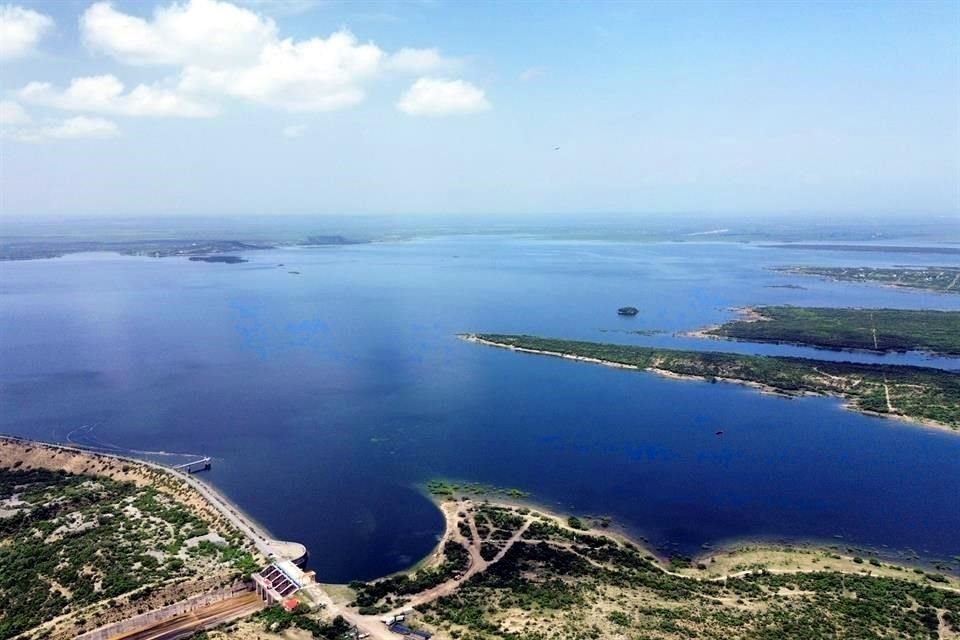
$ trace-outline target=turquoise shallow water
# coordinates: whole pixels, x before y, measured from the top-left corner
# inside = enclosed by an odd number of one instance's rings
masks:
[[[959,264],[956,256],[777,250],[730,243],[643,244],[462,236],[340,247],[251,252],[245,264],[229,265],[87,253],[49,260],[0,264],[0,431],[45,439],[76,440],[145,451],[199,452],[216,458],[207,477],[279,536],[306,542],[321,581],[374,577],[409,566],[433,546],[443,519],[413,486],[437,475],[520,488],[548,507],[607,516],[671,553],[696,553],[702,546],[744,537],[812,539],[941,557],[960,554],[960,437],[843,411],[835,399],[777,399],[734,385],[688,382],[481,347],[455,339],[457,333],[472,331],[523,333],[614,342],[885,361],[960,369],[958,360],[915,354],[884,356],[678,338],[670,335],[731,318],[730,307],[757,304],[960,308],[960,298],[820,280],[771,272],[765,267],[786,264]],[[635,319],[617,317],[615,309],[628,303],[642,310]],[[626,333],[638,329],[667,332],[649,337]],[[771,288],[794,283],[806,289]]]

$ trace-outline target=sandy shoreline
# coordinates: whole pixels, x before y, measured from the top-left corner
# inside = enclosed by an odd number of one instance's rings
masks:
[[[445,541],[449,539],[458,522],[458,514],[463,504],[487,504],[499,508],[529,510],[531,517],[542,516],[562,528],[575,532],[605,537],[623,544],[632,545],[655,560],[660,569],[666,573],[693,579],[721,580],[758,571],[761,564],[767,571],[789,573],[830,570],[851,573],[870,571],[875,575],[882,575],[924,583],[924,578],[913,570],[919,567],[928,569],[935,563],[943,560],[931,559],[913,564],[892,559],[887,555],[880,555],[880,550],[854,545],[842,539],[833,544],[823,541],[778,542],[759,538],[734,539],[713,545],[690,557],[690,567],[678,569],[671,566],[669,557],[655,548],[643,537],[635,535],[614,522],[608,528],[589,524],[598,517],[559,511],[526,498],[514,499],[488,499],[465,495],[457,497],[433,497],[433,502],[445,517],[445,530],[438,545],[425,560],[436,556]],[[869,558],[881,557],[884,567],[856,562],[853,551]],[[960,577],[947,573],[948,589],[960,592]],[[567,520],[576,515],[587,527],[581,530],[571,528]],[[708,569],[697,569],[698,565],[706,565]],[[421,562],[417,566],[430,566]]]
[[[763,394],[785,398],[812,397],[825,397],[843,400],[841,405],[844,409],[864,415],[891,420],[960,436],[960,431],[945,424],[930,420],[897,414],[876,412],[858,407],[844,396],[836,393],[807,391],[799,392],[788,392],[759,382],[735,378],[715,376],[709,377],[686,374],[680,374],[655,367],[642,367],[571,354],[513,346],[484,339],[475,334],[459,334],[459,338],[465,341],[517,352],[555,357],[616,368],[647,372],[675,380],[706,382],[714,381],[735,384],[751,388]],[[725,339],[714,336],[715,339]]]
[[[194,495],[187,503],[194,508],[200,507],[215,519],[225,522],[226,526],[249,540],[261,556],[266,557],[263,541],[277,541],[268,529],[210,484],[190,475],[156,463],[117,454],[88,450],[78,447],[34,440],[0,433],[0,463],[21,461],[45,468],[97,475],[106,475],[116,480],[133,482],[139,485],[157,485],[158,479],[166,479],[159,484],[176,492],[186,486]],[[39,449],[49,453],[47,462],[36,456],[26,456],[30,449]]]
[[[642,536],[635,535],[614,521],[608,526],[600,526],[603,516],[577,514],[587,529],[573,529],[568,520],[570,515],[526,497],[486,499],[482,496],[431,496],[444,519],[444,531],[433,550],[413,567],[401,573],[412,573],[439,563],[443,546],[447,540],[462,538],[458,525],[465,505],[487,503],[495,506],[518,510],[528,522],[539,518],[549,520],[564,529],[612,539],[620,543],[633,545],[652,558],[660,569],[666,573],[696,580],[719,580],[753,573],[762,568],[774,572],[790,573],[828,570],[862,574],[864,571],[923,583],[924,575],[910,570],[910,566],[882,556],[883,565],[867,564],[849,553],[860,553],[867,558],[878,558],[877,552],[840,541],[835,545],[799,542],[783,543],[759,540],[730,541],[709,548],[691,558],[689,565],[673,566],[668,555],[656,549]],[[183,490],[196,487],[184,484],[182,474],[150,463],[13,437],[0,436],[0,466],[17,467],[41,467],[95,475],[99,473],[113,478],[153,486],[187,500],[190,506],[223,516],[221,508],[210,502],[212,491],[197,492],[185,497]],[[345,584],[324,586],[327,615],[341,614],[376,640],[387,640],[392,637],[381,622],[383,615],[364,615],[346,606],[345,596],[333,598],[338,589],[347,592]],[[452,592],[466,579],[496,561],[480,561],[475,557],[474,562],[482,563],[464,575],[414,596],[411,605],[416,606]],[[948,573],[948,582],[938,587],[960,591],[960,579]],[[476,556],[479,549],[472,549],[471,556]],[[251,634],[259,631],[251,626]],[[514,537],[519,541],[521,532]]]

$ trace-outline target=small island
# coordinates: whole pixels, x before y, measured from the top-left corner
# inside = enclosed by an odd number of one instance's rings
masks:
[[[951,356],[960,355],[960,311],[885,309],[800,307],[796,306],[759,306],[739,309],[741,319],[687,334],[696,337],[723,338],[756,342],[784,343],[838,350],[861,350],[881,353],[892,352],[921,351]]]
[[[623,316],[636,316],[639,312],[638,308],[631,306],[626,306],[618,309],[617,311],[618,315]]]
[[[303,246],[339,246],[361,244],[365,244],[369,241],[363,240],[359,240],[347,238],[341,235],[309,235],[304,242],[300,243]]]
[[[191,256],[188,260],[211,263],[237,264],[247,262],[247,260],[238,256],[226,255],[215,255],[213,256]]]
[[[678,350],[549,338],[525,335],[467,334],[460,337],[468,341],[518,352],[545,355],[627,369],[644,370],[670,377],[739,383],[778,395],[798,396],[807,394],[836,396],[845,400],[844,407],[868,414],[896,418],[912,423],[944,429],[952,433],[960,433],[960,373],[927,367],[831,361],[783,356],[765,356],[705,351]]]

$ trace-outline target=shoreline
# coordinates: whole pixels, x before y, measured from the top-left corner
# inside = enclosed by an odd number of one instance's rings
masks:
[[[875,349],[860,347],[840,347],[793,340],[763,340],[723,335],[715,332],[727,325],[738,322],[749,323],[768,322],[773,319],[764,315],[753,306],[735,307],[727,309],[737,314],[736,319],[718,324],[712,324],[696,329],[678,332],[673,335],[680,337],[738,343],[765,345],[774,345],[798,347],[837,353],[864,354],[877,356],[915,354],[948,359],[957,359],[960,365],[960,354],[929,349]]]
[[[960,556],[949,557],[921,556],[911,549],[890,547],[886,548],[863,544],[844,538],[800,538],[792,540],[784,537],[736,537],[702,545],[697,552],[688,556],[678,553],[668,553],[654,545],[641,531],[632,529],[613,518],[609,518],[609,527],[595,526],[594,523],[608,517],[596,514],[576,513],[526,497],[521,498],[476,496],[464,493],[451,496],[426,495],[445,518],[445,528],[437,544],[424,558],[409,569],[393,573],[385,577],[415,572],[436,556],[456,525],[456,509],[451,510],[450,505],[467,504],[487,504],[496,507],[528,510],[532,513],[545,516],[566,528],[570,528],[567,523],[570,517],[577,517],[585,526],[581,533],[608,537],[635,546],[645,554],[655,558],[658,565],[669,573],[673,573],[670,566],[671,558],[688,558],[692,567],[713,557],[740,555],[751,553],[780,554],[814,554],[839,555],[853,563],[850,549],[866,558],[879,558],[889,565],[911,570],[918,569],[930,570],[946,564],[949,568],[946,574],[953,580],[952,585],[960,591]],[[898,557],[911,552],[917,558],[913,563]]]
[[[10,434],[0,434],[0,447],[10,443],[41,448],[54,452],[85,456],[92,460],[107,460],[163,473],[174,482],[181,482],[194,491],[197,497],[214,512],[227,520],[234,529],[251,543],[262,559],[269,559],[271,555],[284,556],[283,551],[289,544],[297,544],[275,538],[269,529],[252,517],[238,505],[212,485],[193,476],[160,464],[132,457],[32,439]],[[137,478],[146,484],[150,483],[144,478]]]
[[[247,561],[262,565],[266,559],[264,548],[251,532],[250,524],[237,515],[239,508],[207,486],[179,471],[158,464],[120,455],[99,452],[0,433],[0,466],[9,471],[43,470],[57,474],[68,474],[108,482],[134,485],[136,491],[150,490],[203,523],[203,530],[214,534],[235,553],[246,554]],[[116,633],[130,625],[140,625],[147,612],[178,611],[174,605],[191,610],[195,603],[216,603],[228,600],[238,593],[248,591],[243,570],[224,556],[213,566],[204,566],[174,550],[184,563],[194,568],[184,574],[145,582],[117,593],[106,599],[102,596],[79,602],[19,633],[16,638],[51,637],[57,638],[94,637],[105,632]],[[258,601],[243,604],[244,612],[262,606]],[[159,544],[172,542],[171,536],[159,538]],[[144,539],[139,535],[129,541]]]
[[[810,278],[816,278],[822,281],[882,288],[913,293],[929,294],[950,296],[960,294],[960,289],[936,289],[910,284],[900,284],[875,280],[861,280],[849,279],[817,273],[809,273],[802,271],[803,267],[768,267],[768,270],[779,273]]]
[[[940,422],[898,414],[876,412],[861,408],[845,397],[837,393],[808,391],[796,392],[787,392],[772,386],[750,380],[735,378],[715,376],[711,378],[690,374],[680,374],[655,367],[642,367],[605,360],[559,352],[526,348],[496,342],[484,339],[473,333],[458,334],[459,339],[469,342],[516,352],[547,356],[617,368],[652,373],[669,379],[702,382],[714,381],[735,384],[751,388],[763,394],[783,398],[824,397],[842,400],[841,407],[846,410],[868,416],[892,420],[956,435],[960,435],[960,431]]]
[[[796,341],[782,340],[760,340],[719,335],[711,332],[721,328],[722,324],[706,325],[698,329],[674,333],[673,335],[678,337],[725,342],[761,345],[772,345],[797,347],[834,353],[878,356],[916,354],[947,359],[957,359],[960,366],[960,356],[953,354],[922,349],[895,349],[879,350],[850,347],[831,347]],[[941,368],[934,365],[916,365],[937,368]],[[794,356],[787,355],[783,357],[812,357],[810,356]],[[947,372],[951,369],[942,369]]]
[[[267,528],[248,515],[242,508],[208,483],[159,464],[120,455],[88,451],[80,448],[7,434],[0,434],[0,447],[9,442],[30,447],[86,456],[93,460],[104,458],[127,464],[141,465],[148,469],[163,472],[176,481],[184,481],[209,506],[222,516],[224,508],[252,528],[234,527],[266,558],[270,557],[262,550],[265,542],[271,553],[278,555],[285,545],[296,544],[274,538]],[[509,508],[527,509],[555,520],[565,525],[568,517],[575,516],[588,523],[608,517],[596,514],[578,514],[538,500],[529,495],[513,497],[500,492],[492,495],[455,492],[453,496],[432,494],[423,483],[413,487],[433,504],[444,518],[444,528],[433,548],[408,568],[382,575],[370,581],[376,581],[393,576],[412,573],[431,564],[450,535],[450,514],[443,506],[464,501],[489,504]],[[866,554],[877,555],[886,559],[913,550],[893,548],[885,549],[863,545],[841,538],[833,543],[825,539],[780,540],[761,537],[736,538],[713,543],[690,557],[694,563],[710,556],[725,553],[742,553],[744,549],[759,548],[765,551],[792,552],[799,550],[829,552],[833,546],[853,547]],[[612,518],[609,528],[589,526],[583,531],[605,535],[633,544],[655,558],[662,565],[668,565],[672,555],[654,546],[641,531],[631,529]],[[919,561],[915,566],[897,561],[898,565],[929,567],[941,562],[956,562],[955,558],[924,557],[914,552]],[[702,381],[702,378],[663,372],[663,376]],[[251,530],[264,534],[262,539],[251,535]],[[336,586],[346,586],[346,583],[329,583]],[[621,368],[638,368],[619,364]]]
[[[856,574],[868,574],[898,578],[922,584],[931,584],[924,577],[927,571],[935,569],[947,578],[947,582],[936,586],[960,593],[960,567],[955,559],[930,559],[913,563],[891,556],[906,551],[890,549],[890,556],[875,548],[855,545],[841,538],[832,545],[822,540],[777,541],[772,539],[746,538],[723,541],[690,556],[664,555],[642,536],[638,536],[615,522],[608,528],[591,525],[597,516],[571,514],[525,499],[488,499],[465,495],[435,497],[432,501],[445,518],[444,532],[436,547],[420,562],[409,569],[369,581],[374,582],[392,576],[415,573],[418,569],[431,567],[426,561],[438,557],[443,544],[454,535],[462,508],[471,505],[488,505],[493,507],[526,511],[530,517],[549,520],[561,528],[575,533],[604,537],[633,547],[654,560],[657,567],[665,573],[693,580],[723,580],[763,571],[774,573],[801,573],[827,571]],[[579,518],[584,525],[583,530],[570,527],[567,519],[573,516]],[[685,558],[687,566],[678,567],[671,564],[671,558]],[[799,562],[798,569],[785,566]],[[944,569],[937,569],[944,563],[951,565]],[[815,567],[824,559],[828,564]],[[333,587],[348,587],[336,583]],[[868,561],[879,561],[880,566]]]
[[[462,538],[461,521],[465,509],[484,504],[509,509],[523,516],[527,524],[541,519],[575,534],[603,537],[634,548],[646,556],[664,573],[696,581],[719,581],[763,572],[784,573],[834,572],[891,577],[960,593],[960,568],[955,560],[931,559],[911,564],[875,548],[859,546],[843,539],[832,545],[818,541],[783,541],[756,539],[729,540],[706,547],[689,557],[665,552],[655,547],[646,537],[628,529],[615,519],[604,527],[605,516],[571,514],[552,505],[544,504],[529,496],[476,496],[455,492],[451,495],[424,494],[441,513],[445,525],[435,547],[409,569],[368,581],[376,582],[385,578],[432,568],[442,561],[445,542]],[[36,448],[49,455],[44,462],[47,467],[74,473],[102,474],[111,477],[122,469],[125,479],[171,490],[185,486],[178,481],[187,480],[189,488],[197,489],[184,474],[162,466],[116,455],[91,453],[81,449],[0,434],[0,453],[6,453],[5,460],[13,463],[12,446],[28,455]],[[473,558],[474,564],[463,574],[410,596],[413,602],[395,607],[386,613],[368,614],[348,606],[353,590],[342,584],[318,584],[318,600],[330,615],[340,615],[375,640],[388,640],[393,637],[383,622],[385,618],[425,604],[445,595],[456,592],[467,579],[484,571],[504,556],[505,549],[494,560]],[[208,488],[193,494],[211,511],[222,516],[229,501],[221,496],[221,505],[213,501],[216,491]],[[158,471],[177,484],[167,485],[157,475]],[[570,516],[576,516],[584,527],[571,526]],[[34,453],[23,468],[37,466]],[[246,530],[239,527],[236,531],[256,543]],[[518,531],[510,543],[522,541],[522,531]],[[906,554],[912,551],[896,549],[891,554]],[[471,549],[472,558],[480,549]]]

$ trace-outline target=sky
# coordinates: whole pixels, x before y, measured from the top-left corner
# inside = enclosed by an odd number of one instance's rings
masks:
[[[22,1],[0,5],[0,220],[41,216],[404,214],[656,214],[676,212],[796,216],[808,213],[866,216],[885,214],[960,216],[960,1],[719,2],[483,2],[442,0],[363,2],[331,0]]]

